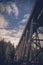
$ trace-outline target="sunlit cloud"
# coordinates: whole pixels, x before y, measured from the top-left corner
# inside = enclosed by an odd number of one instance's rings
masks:
[[[28,3],[27,2],[25,3],[25,1],[17,1],[17,2],[15,1],[15,2],[11,2],[11,1],[7,2],[6,3],[2,2],[0,3],[0,40],[4,39],[7,42],[10,41],[13,44],[13,42],[15,47],[18,45],[18,43],[23,33],[24,30],[25,29],[25,26],[29,18],[30,14],[31,11],[30,11],[32,8],[31,8],[31,5]],[[17,5],[19,5],[17,6]],[[24,4],[25,3],[25,4]],[[29,6],[29,7],[28,6]],[[31,9],[30,8],[31,8]],[[28,12],[29,11],[29,12]],[[17,17],[17,18],[16,18]],[[14,24],[13,24],[14,23]]]
[[[10,41],[13,45],[14,43],[15,48],[17,46],[21,36],[22,32],[22,30],[19,30],[17,33],[17,30],[12,30],[0,29],[0,40],[3,39],[7,42],[9,42]]]
[[[0,28],[4,28],[8,26],[8,23],[4,17],[5,16],[0,15]]]

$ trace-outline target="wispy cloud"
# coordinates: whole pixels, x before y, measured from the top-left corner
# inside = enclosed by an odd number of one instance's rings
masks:
[[[1,13],[5,13],[5,12],[9,14],[10,15],[12,13],[16,16],[20,15],[19,14],[19,10],[16,4],[17,3],[8,2],[10,3],[3,4],[5,3],[0,3],[0,11]]]
[[[7,5],[5,8],[7,13],[10,15],[12,11],[12,9],[10,5]]]
[[[30,14],[25,14],[23,19],[21,21],[22,23],[26,23],[28,21]]]
[[[16,4],[15,3],[11,4],[11,5],[13,9],[13,13],[15,13],[15,16],[18,16],[19,12],[19,10]]]

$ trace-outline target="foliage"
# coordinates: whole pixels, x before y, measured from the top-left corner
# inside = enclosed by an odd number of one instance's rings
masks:
[[[13,65],[14,63],[15,50],[14,45],[13,45],[9,42],[4,42],[6,41],[2,40],[0,42],[0,65]]]

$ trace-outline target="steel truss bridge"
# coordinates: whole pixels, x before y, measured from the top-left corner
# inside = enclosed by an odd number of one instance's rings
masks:
[[[32,13],[31,14],[30,19],[29,19],[24,31],[22,36],[16,49],[15,58],[14,58],[17,63],[17,65],[20,65],[18,64],[23,65],[32,65],[30,64],[34,65],[38,65],[36,64],[42,65],[39,63],[43,63],[43,44],[40,43],[43,43],[43,38],[41,38],[41,35],[39,39],[40,32],[42,36],[43,34],[43,0],[37,0],[37,1],[34,8]]]

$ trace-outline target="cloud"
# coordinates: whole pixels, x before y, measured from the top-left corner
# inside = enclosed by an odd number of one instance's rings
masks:
[[[26,23],[28,21],[30,14],[25,14],[23,20],[22,18],[21,23]]]
[[[7,13],[10,15],[12,13],[16,16],[20,15],[19,14],[19,10],[16,4],[17,3],[8,2],[10,3],[3,4],[5,3],[0,3],[0,13],[4,13],[2,14]]]
[[[15,13],[15,16],[18,16],[19,12],[19,10],[16,4],[15,3],[11,4],[11,5],[13,9],[13,13]]]
[[[20,21],[19,26],[18,26],[21,31],[22,29],[22,33],[24,31],[25,27],[26,23],[27,24],[30,14],[25,14],[23,19]],[[23,24],[23,25],[22,26],[22,24]]]
[[[12,9],[10,5],[8,5],[4,8],[6,8],[6,12],[10,15],[12,11]]]
[[[39,35],[38,33],[39,39],[43,39],[43,35],[39,33]],[[42,48],[43,46],[43,41],[40,41],[41,45]]]
[[[30,15],[29,13],[27,14],[26,15],[25,13],[24,18],[27,18],[28,19]]]
[[[17,30],[12,30],[0,29],[0,40],[4,39],[7,43],[9,40],[12,44],[13,45],[14,43],[15,48],[17,46],[19,41],[22,34],[22,30],[18,30],[18,33]]]
[[[43,34],[42,34],[38,32],[36,33],[38,33],[38,37],[39,39],[43,39]],[[36,34],[34,33],[32,37],[32,38],[36,39]],[[42,48],[43,46],[43,41],[39,41],[41,46]],[[39,28],[40,28],[40,27],[39,26]],[[37,30],[38,30],[38,29],[37,28]]]
[[[0,3],[0,13],[4,13],[5,12],[5,8],[3,3]]]
[[[0,15],[0,28],[4,28],[8,26],[8,23],[4,17],[5,16]]]
[[[26,24],[29,18],[30,14],[25,14],[24,17],[20,22],[21,23],[25,23]],[[22,35],[23,32],[25,28],[25,25],[20,24],[18,27],[19,27],[19,31],[18,34]]]

